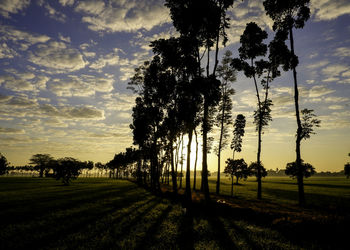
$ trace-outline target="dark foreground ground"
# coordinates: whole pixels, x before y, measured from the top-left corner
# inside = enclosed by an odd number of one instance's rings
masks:
[[[350,221],[349,216],[349,185],[342,187],[344,194],[340,193],[335,196],[345,196],[341,203],[324,206],[313,205],[305,209],[301,209],[292,204],[267,200],[259,201],[251,199],[212,196],[214,203],[205,206],[199,193],[194,194],[193,216],[186,215],[179,202],[166,193],[160,198],[131,182],[124,180],[92,179],[78,179],[69,186],[64,186],[52,179],[28,178],[0,178],[0,249],[348,249]],[[319,195],[320,204],[327,203],[328,196]]]

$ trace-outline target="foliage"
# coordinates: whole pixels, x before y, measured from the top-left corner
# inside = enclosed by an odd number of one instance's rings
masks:
[[[248,175],[249,177],[249,172],[248,167],[244,159],[239,159],[235,160],[231,159],[227,159],[226,162],[226,166],[224,172],[224,173],[228,175],[229,175],[232,179],[234,175],[236,177],[236,181],[238,184],[238,180],[241,179],[247,179]]]
[[[30,164],[34,165],[34,169],[38,171],[39,171],[39,176],[43,178],[44,172],[44,170],[46,175],[50,170],[50,163],[53,159],[53,157],[49,154],[34,154],[30,159],[29,165]]]
[[[302,163],[301,165],[299,170],[299,168],[296,163],[296,162],[287,163],[286,167],[285,174],[290,176],[292,177],[296,177],[300,176],[300,172],[301,173],[303,177],[307,178],[315,174],[315,169],[312,165],[308,163],[304,163],[302,159]]]
[[[245,130],[246,120],[244,115],[240,114],[238,114],[234,123],[233,137],[230,148],[235,152],[241,152],[242,146],[242,137],[244,136]]]
[[[7,168],[9,164],[5,156],[1,153],[0,154],[0,175],[3,175],[7,173]]]
[[[350,176],[350,163],[349,162],[345,164],[344,167],[344,173],[347,178],[349,178]]]
[[[313,127],[320,127],[320,125],[321,121],[316,118],[315,119],[316,115],[312,112],[314,112],[314,110],[304,109],[302,110],[301,111],[301,127],[302,125],[301,139],[306,139],[310,138],[311,134],[315,134]]]
[[[308,7],[310,0],[265,0],[263,3],[267,14],[274,22],[273,26],[273,30],[282,30],[286,29],[288,30],[292,28],[303,28],[306,22],[310,17],[310,10]]]
[[[249,176],[254,176],[258,177],[258,168],[259,166],[257,162],[251,162],[248,168]],[[267,175],[267,171],[265,167],[264,167],[262,163],[260,163],[261,177],[266,177]]]
[[[53,177],[54,176],[56,180],[60,180],[61,179],[63,184],[65,185],[69,185],[72,179],[76,179],[80,174],[81,173],[81,169],[86,168],[88,168],[88,163],[84,162],[81,162],[71,157],[66,157],[56,160],[51,160],[51,162],[50,163],[53,169],[54,173]]]

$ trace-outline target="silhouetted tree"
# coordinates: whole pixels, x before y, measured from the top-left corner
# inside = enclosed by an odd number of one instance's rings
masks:
[[[314,127],[320,127],[321,120],[320,122],[320,120],[315,117],[317,116],[313,113],[314,111],[315,110],[304,109],[302,110],[301,111],[301,122],[302,130],[300,135],[301,139],[305,139],[305,140],[310,138],[311,134],[315,134],[314,129]]]
[[[0,153],[0,175],[3,175],[7,173],[7,169],[8,165],[9,165],[7,160],[5,156]]]
[[[296,162],[287,163],[286,167],[285,174],[290,176],[294,178],[295,177],[299,178],[300,170],[301,172],[303,177],[307,178],[315,174],[315,169],[312,165],[308,163],[304,163],[302,159],[301,164],[301,169],[296,163]]]
[[[344,166],[344,173],[347,178],[349,178],[350,176],[350,163],[346,163]]]
[[[233,0],[184,0],[180,1],[176,0],[166,0],[166,6],[170,9],[170,13],[174,26],[180,34],[181,37],[186,37],[189,41],[188,46],[192,51],[196,53],[197,63],[197,73],[194,80],[200,82],[201,90],[203,97],[203,106],[202,127],[203,139],[202,184],[204,191],[206,200],[210,199],[207,173],[208,169],[207,162],[207,135],[211,128],[209,120],[210,118],[209,110],[217,104],[219,95],[219,83],[215,76],[218,63],[218,57],[220,38],[224,46],[228,38],[225,31],[229,26],[229,20],[226,16],[226,12],[229,7],[233,5]],[[201,60],[204,57],[200,55],[200,47],[204,47],[207,54],[206,77],[202,76]],[[215,58],[212,75],[209,71],[210,63],[210,51],[215,45]]]
[[[239,59],[233,59],[231,65],[238,70],[243,70],[246,77],[253,78],[257,99],[257,109],[254,113],[254,122],[256,125],[256,130],[258,133],[258,139],[257,162],[258,166],[261,162],[261,151],[262,131],[272,119],[270,114],[271,112],[270,106],[272,105],[272,101],[268,98],[269,82],[275,77],[279,76],[279,71],[277,70],[278,62],[272,54],[270,53],[269,57],[270,61],[261,60],[257,61],[256,58],[261,56],[265,56],[267,52],[267,45],[263,43],[263,40],[267,38],[267,33],[260,28],[256,23],[252,22],[247,24],[246,28],[240,39],[241,46],[239,49]],[[257,198],[261,200],[261,170],[259,166],[257,179],[258,181],[258,187]],[[257,78],[261,78],[261,84],[265,92],[265,97],[263,101],[261,95],[257,82]]]
[[[220,86],[221,94],[218,107],[218,112],[216,118],[216,126],[220,127],[220,132],[219,141],[215,151],[218,157],[218,166],[216,188],[216,194],[220,194],[220,175],[221,155],[221,151],[227,147],[229,134],[228,133],[228,125],[232,124],[232,101],[231,97],[234,93],[234,89],[230,88],[230,84],[236,80],[236,74],[235,70],[230,67],[232,53],[230,51],[226,51],[221,63],[222,64],[218,66],[217,71],[218,77],[221,78],[221,84]]]
[[[294,97],[297,126],[296,139],[296,165],[300,170],[297,178],[298,182],[299,204],[304,206],[305,202],[304,188],[303,181],[303,169],[302,165],[300,145],[302,138],[302,133],[303,129],[300,117],[299,104],[299,95],[296,68],[298,64],[298,58],[295,54],[294,47],[293,28],[303,28],[310,15],[310,9],[308,7],[310,0],[266,0],[263,2],[267,15],[274,21],[273,28],[279,40],[286,41],[289,34],[290,48],[290,52],[284,54],[286,59],[283,66],[284,70],[293,70],[294,88]]]
[[[230,176],[231,178],[231,196],[233,196],[233,183],[234,175],[236,178],[236,184],[238,184],[238,180],[242,178],[245,179],[247,178],[249,174],[247,165],[244,159],[239,159],[235,160],[231,159],[227,159],[226,162],[226,166],[224,170],[224,172],[225,174]]]
[[[258,170],[259,164],[258,166],[257,162],[253,162],[249,164],[248,170],[249,176],[256,176],[258,179]],[[267,172],[265,168],[261,162],[260,163],[260,168],[261,174],[260,172],[261,177],[265,177],[267,176]]]
[[[245,130],[245,125],[246,123],[245,116],[241,114],[238,114],[234,123],[233,128],[234,126],[233,135],[233,139],[232,139],[230,147],[233,152],[233,158],[231,159],[235,160],[234,159],[235,152],[241,152],[242,146],[242,137],[244,136]]]
[[[50,169],[49,164],[49,162],[54,159],[53,158],[50,154],[36,154],[31,157],[29,164],[35,165],[34,167],[38,172],[39,170],[39,177],[43,177],[44,173],[44,171],[48,173]]]
[[[71,180],[75,179],[80,175],[81,171],[81,169],[85,168],[87,163],[85,162],[81,162],[71,157],[67,157],[56,160],[51,160],[51,165],[52,163],[54,174],[54,178],[55,176],[56,180],[60,180],[61,179],[63,184],[65,185],[69,185],[71,181]]]

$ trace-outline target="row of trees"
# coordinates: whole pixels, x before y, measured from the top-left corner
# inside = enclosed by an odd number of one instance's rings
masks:
[[[208,136],[215,124],[220,128],[218,143],[215,149],[218,158],[218,166],[216,192],[220,193],[220,162],[221,152],[227,145],[228,125],[232,124],[232,96],[234,92],[230,85],[236,78],[236,71],[243,71],[246,77],[252,78],[257,99],[257,107],[254,113],[254,121],[258,135],[258,145],[256,165],[258,185],[257,198],[261,199],[262,194],[261,180],[263,169],[261,161],[262,133],[272,119],[271,114],[272,101],[269,97],[270,83],[280,75],[280,69],[293,72],[295,109],[297,122],[296,145],[296,160],[289,168],[293,169],[292,173],[297,177],[299,193],[299,201],[301,205],[305,204],[303,182],[307,168],[301,158],[300,144],[302,139],[310,138],[314,127],[320,124],[311,110],[305,109],[299,112],[299,99],[296,68],[299,60],[294,51],[293,29],[302,28],[310,16],[309,0],[267,0],[263,2],[267,15],[274,21],[273,28],[275,35],[269,45],[262,43],[268,36],[255,22],[248,23],[240,39],[239,58],[232,58],[232,52],[226,52],[220,66],[218,58],[221,43],[224,47],[228,39],[226,31],[229,27],[228,8],[233,6],[234,0],[166,0],[174,26],[180,35],[166,39],[161,39],[150,42],[155,55],[152,60],[135,69],[135,74],[128,85],[138,96],[133,111],[133,122],[131,126],[134,142],[139,147],[140,167],[144,161],[150,161],[150,186],[157,192],[160,188],[159,181],[165,162],[169,163],[171,168],[173,192],[177,192],[176,174],[178,151],[183,149],[184,135],[188,138],[186,160],[186,200],[191,203],[190,170],[191,148],[193,133],[197,136],[197,127],[200,127],[202,138],[202,180],[201,185],[207,201],[209,198],[207,155],[210,151],[213,138]],[[244,127],[240,135],[235,134],[230,148],[235,152],[240,152]],[[240,114],[241,122],[245,124],[244,116]],[[195,158],[197,162],[198,145]],[[287,39],[290,43],[288,47]]]

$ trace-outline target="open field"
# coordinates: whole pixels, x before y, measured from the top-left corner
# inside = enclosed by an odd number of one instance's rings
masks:
[[[52,179],[28,178],[12,178],[0,178],[0,249],[153,249],[257,249],[261,248],[268,249],[321,249],[345,249],[349,222],[350,194],[350,182],[344,178],[312,178],[306,181],[306,198],[312,206],[302,209],[296,207],[297,193],[295,181],[288,178],[266,178],[263,183],[263,193],[264,201],[255,200],[256,182],[252,179],[234,187],[237,197],[231,199],[224,195],[225,203],[214,203],[206,206],[200,201],[194,204],[192,216],[185,215],[180,203],[173,199],[169,199],[166,195],[158,197],[129,181],[88,178],[79,178],[69,186],[64,186]],[[223,177],[223,193],[230,194],[230,181]],[[211,188],[214,192],[215,180],[210,179]],[[201,197],[197,192],[193,197]],[[223,198],[213,196],[213,200]]]

